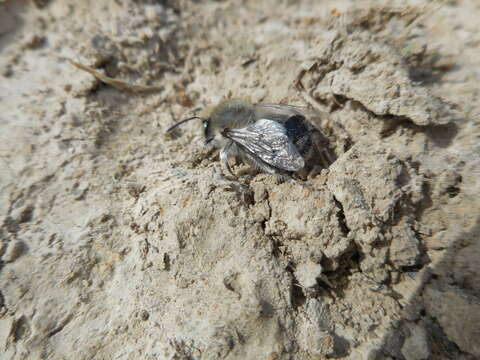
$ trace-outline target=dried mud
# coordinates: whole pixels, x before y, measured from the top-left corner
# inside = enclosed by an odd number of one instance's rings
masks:
[[[480,359],[480,288],[475,278],[480,271],[479,131],[479,4],[475,1],[448,1],[437,9],[426,2],[288,1],[86,1],[0,1],[0,170],[0,358],[5,359],[386,359]],[[247,98],[254,102],[286,103],[308,107],[318,114],[310,120],[327,138],[334,163],[301,181],[282,183],[270,175],[260,174],[233,182],[223,176],[216,152],[204,147],[199,123],[189,122],[171,136],[164,132],[175,121],[231,97]],[[69,64],[68,58],[92,67],[110,77],[134,84],[156,87],[156,94],[131,94],[111,87]]]

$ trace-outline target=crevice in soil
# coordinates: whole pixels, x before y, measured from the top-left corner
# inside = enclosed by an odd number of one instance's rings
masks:
[[[289,264],[286,268],[286,270],[292,275],[291,294],[290,292],[292,306],[295,311],[297,311],[299,307],[303,306],[304,305],[306,301],[306,297],[304,293],[303,292],[302,288],[294,274],[295,268],[294,264]]]
[[[343,234],[346,236],[349,234],[350,230],[346,222],[346,220],[342,203],[339,201],[337,199],[334,195],[333,198],[338,210],[336,214],[338,222]]]

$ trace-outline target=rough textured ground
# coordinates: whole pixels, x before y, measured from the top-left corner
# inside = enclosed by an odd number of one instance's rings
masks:
[[[480,262],[480,200],[479,113],[480,3],[475,0],[446,1],[436,12],[423,1],[395,2],[321,1],[182,1],[134,1],[14,0],[0,2],[0,359],[368,359],[480,359]],[[280,183],[270,176],[261,174],[241,184],[227,180],[220,172],[217,153],[204,147],[199,124],[191,121],[170,137],[163,131],[177,120],[231,96],[308,106],[322,115],[311,121],[326,135],[336,159],[330,167],[300,183]],[[68,57],[128,82],[163,87],[156,95],[134,95],[109,87],[67,62]]]

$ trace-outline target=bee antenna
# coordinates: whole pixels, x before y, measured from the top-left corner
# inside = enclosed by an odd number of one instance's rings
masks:
[[[184,119],[175,124],[166,130],[166,132],[169,132],[180,125],[191,120],[198,119],[204,120],[206,119],[199,117],[195,116],[193,117],[189,117],[191,118]]]

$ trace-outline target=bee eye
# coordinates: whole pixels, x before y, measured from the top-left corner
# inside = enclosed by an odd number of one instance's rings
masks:
[[[209,137],[209,119],[205,119],[203,122],[204,135],[206,139]]]

